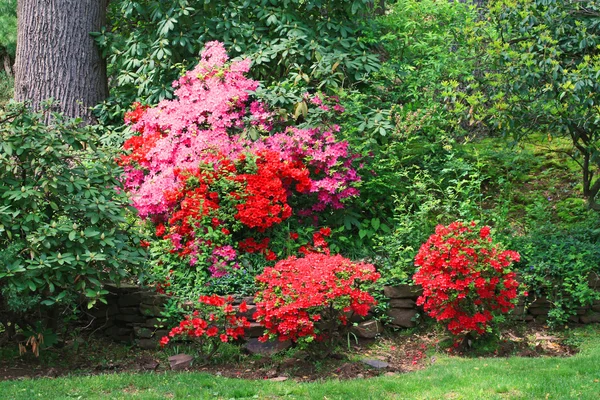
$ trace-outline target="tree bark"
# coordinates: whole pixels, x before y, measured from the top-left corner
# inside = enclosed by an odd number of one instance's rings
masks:
[[[106,11],[108,0],[19,0],[17,9],[18,31],[15,70],[15,100],[20,101],[30,101],[34,110],[39,110],[43,101],[51,98],[55,100],[60,111],[71,117],[81,117],[87,122],[92,122],[93,118],[90,108],[105,99],[108,94],[106,65],[90,33],[101,29],[106,22]]]

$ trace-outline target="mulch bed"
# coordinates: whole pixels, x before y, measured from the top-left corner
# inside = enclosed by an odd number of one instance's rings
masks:
[[[450,338],[431,331],[414,333],[410,335],[390,333],[373,340],[364,340],[356,344],[353,338],[349,348],[345,347],[323,360],[313,360],[305,353],[294,350],[272,357],[242,355],[235,362],[215,363],[206,365],[194,364],[187,370],[203,372],[225,377],[261,380],[276,380],[315,381],[327,379],[356,379],[411,372],[425,368],[436,362],[433,350],[463,357],[501,357],[516,356],[529,357],[552,356],[567,357],[576,353],[577,349],[565,343],[563,335],[551,333],[543,326],[503,330],[499,340],[487,345],[477,344],[470,348],[465,345],[453,346]],[[69,374],[76,375],[171,370],[164,350],[145,351],[97,339],[79,340],[79,347],[67,342],[62,349],[46,349],[38,359],[31,354],[20,356],[10,347],[0,348],[0,380],[46,377],[52,378]]]

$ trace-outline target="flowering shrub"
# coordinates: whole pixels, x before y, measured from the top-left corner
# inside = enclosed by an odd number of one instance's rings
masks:
[[[502,250],[500,246],[492,243],[489,226],[478,228],[474,222],[467,225],[461,222],[455,222],[447,226],[438,225],[435,232],[421,247],[415,259],[415,264],[420,267],[413,277],[414,282],[423,287],[423,293],[417,301],[431,317],[445,324],[450,332],[455,335],[474,333],[483,334],[493,321],[495,311],[505,313],[513,308],[519,285],[515,279],[515,273],[510,270],[511,263],[519,261],[519,253],[509,250]]]
[[[231,297],[224,298],[216,295],[210,296],[200,296],[198,301],[201,305],[200,310],[194,311],[192,315],[189,315],[175,327],[171,329],[168,335],[163,337],[160,342],[161,347],[165,346],[173,339],[180,338],[194,341],[198,346],[199,351],[202,356],[209,358],[216,352],[220,344],[236,340],[244,336],[245,330],[251,325],[245,317],[238,317],[232,304],[233,298]],[[242,302],[239,307],[239,311],[243,313],[248,311],[246,303]]]
[[[349,154],[348,143],[335,140],[336,127],[301,129],[289,126],[277,131],[277,121],[263,104],[249,98],[259,83],[245,77],[250,65],[249,60],[229,62],[222,44],[213,41],[206,45],[198,66],[173,83],[176,99],[162,101],[155,107],[137,106],[124,117],[135,133],[123,146],[128,152],[119,159],[125,171],[125,184],[141,217],[152,222],[157,237],[170,242],[171,251],[192,268],[193,274],[174,272],[170,283],[177,287],[177,280],[186,279],[188,286],[199,286],[210,277],[219,278],[243,265],[239,257],[245,253],[262,254],[265,263],[272,262],[285,250],[270,248],[281,224],[295,213],[312,227],[305,232],[313,232],[319,225],[318,215],[328,208],[342,209],[344,199],[358,195],[358,190],[351,185],[360,179],[352,165],[355,156]],[[316,249],[327,247],[322,237],[313,237]],[[288,226],[285,247],[290,242]],[[177,269],[170,265],[163,270]]]
[[[371,306],[376,304],[375,299],[360,286],[370,282],[375,282],[379,277],[373,265],[364,263],[355,263],[339,255],[332,256],[327,254],[309,253],[303,258],[290,257],[280,261],[271,268],[267,268],[257,278],[264,288],[257,294],[257,310],[254,316],[269,332],[259,339],[265,341],[272,337],[277,337],[282,341],[288,340],[310,342],[314,340],[320,341],[327,338],[332,339],[340,326],[347,324],[348,313],[352,312],[362,316],[367,314]]]

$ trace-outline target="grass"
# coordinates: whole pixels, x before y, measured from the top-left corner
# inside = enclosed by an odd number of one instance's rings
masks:
[[[0,382],[0,398],[5,399],[143,399],[187,398],[196,399],[288,399],[512,399],[598,399],[600,395],[600,327],[595,326],[573,331],[573,339],[581,342],[581,352],[572,358],[525,358],[491,359],[487,358],[465,359],[436,354],[437,360],[432,366],[420,372],[381,377],[367,380],[337,381],[333,380],[315,383],[248,381],[223,378],[201,373],[172,373],[126,374]]]

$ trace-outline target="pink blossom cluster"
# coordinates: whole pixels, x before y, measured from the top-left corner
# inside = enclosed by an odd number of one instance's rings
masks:
[[[126,117],[137,135],[128,140],[123,147],[131,151],[120,160],[125,170],[125,186],[132,196],[134,205],[142,217],[152,217],[156,221],[163,220],[172,207],[165,195],[181,186],[182,180],[175,171],[197,168],[199,164],[215,163],[224,156],[234,161],[244,154],[256,154],[265,150],[276,151],[283,161],[301,162],[309,168],[311,185],[310,192],[316,195],[311,208],[314,212],[322,211],[328,206],[339,209],[343,207],[342,199],[358,195],[358,190],[351,185],[361,179],[351,165],[355,157],[350,154],[347,142],[336,140],[335,135],[339,127],[327,129],[315,128],[308,129],[288,128],[284,132],[273,133],[274,118],[264,104],[251,100],[250,95],[258,86],[258,82],[245,77],[250,67],[250,60],[228,62],[228,57],[223,45],[217,41],[206,44],[197,66],[172,84],[176,88],[174,100],[162,100],[157,106],[147,108],[140,106]],[[253,141],[243,134],[249,125],[269,135]]]

